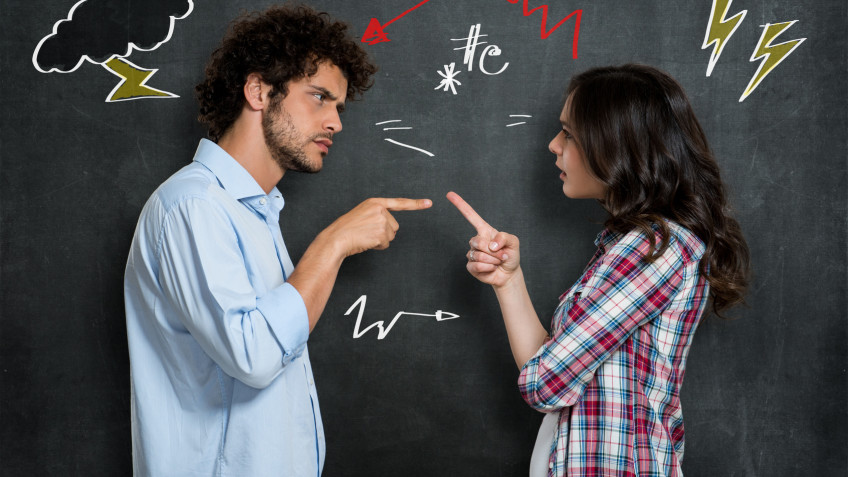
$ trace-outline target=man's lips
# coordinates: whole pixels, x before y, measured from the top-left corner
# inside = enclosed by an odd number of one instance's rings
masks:
[[[317,139],[313,141],[324,153],[328,153],[331,146],[332,146],[333,142],[329,139]]]

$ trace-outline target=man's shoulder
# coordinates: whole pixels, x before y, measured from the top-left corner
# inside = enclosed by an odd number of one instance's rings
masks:
[[[160,203],[163,208],[167,210],[182,202],[192,198],[208,198],[210,194],[210,189],[213,185],[218,186],[217,177],[207,168],[198,162],[192,162],[175,173],[159,186],[153,194],[153,199]]]

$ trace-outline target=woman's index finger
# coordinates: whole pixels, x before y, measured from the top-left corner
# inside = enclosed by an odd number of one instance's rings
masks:
[[[457,194],[451,191],[447,195],[448,200],[454,205],[471,225],[476,229],[479,234],[492,231],[493,229],[474,209]]]

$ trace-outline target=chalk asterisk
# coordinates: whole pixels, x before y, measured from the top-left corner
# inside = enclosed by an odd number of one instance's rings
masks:
[[[455,79],[455,76],[461,73],[461,71],[455,71],[455,63],[451,63],[450,65],[445,65],[445,72],[439,71],[438,70],[438,74],[443,78],[439,85],[434,89],[438,90],[438,89],[443,88],[446,93],[449,89],[455,96],[457,93],[455,86],[457,85],[461,85],[462,83]]]

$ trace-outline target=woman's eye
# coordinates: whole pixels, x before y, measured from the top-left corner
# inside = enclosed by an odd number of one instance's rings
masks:
[[[572,136],[569,131],[568,131],[564,129],[562,131],[566,139],[572,139]]]

